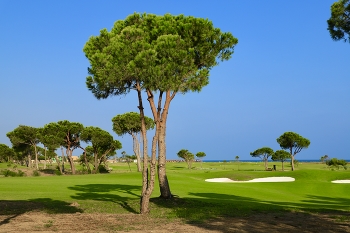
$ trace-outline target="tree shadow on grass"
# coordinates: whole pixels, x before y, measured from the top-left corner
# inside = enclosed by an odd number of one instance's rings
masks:
[[[348,207],[350,204],[350,199],[344,198],[335,198],[312,195],[306,196],[304,201],[298,203],[288,202],[269,201],[232,195],[215,193],[188,193],[195,198],[175,198],[172,200],[163,200],[159,198],[152,199],[152,203],[169,209],[168,215],[173,215],[184,220],[185,222],[207,230],[216,230],[220,232],[280,232],[284,231],[291,232],[350,232],[350,214]]]
[[[72,206],[72,203],[65,202],[63,201],[53,200],[49,198],[36,198],[38,199],[20,200],[16,201],[4,200],[0,200],[0,215],[6,215],[6,218],[0,221],[0,226],[9,223],[11,219],[13,219],[25,213],[33,211],[40,211],[57,214],[62,213],[71,213],[84,212],[80,209],[75,206]]]
[[[129,201],[133,199],[139,199],[140,195],[135,193],[141,193],[141,186],[130,185],[114,184],[89,184],[85,185],[77,185],[72,187],[68,187],[69,189],[77,191],[76,195],[70,197],[74,199],[81,200],[92,200],[106,202],[110,202],[118,204],[124,209],[132,213],[138,213],[135,207],[129,206]]]

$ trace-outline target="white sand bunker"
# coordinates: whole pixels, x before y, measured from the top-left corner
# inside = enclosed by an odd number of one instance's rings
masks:
[[[228,178],[219,178],[207,179],[204,181],[209,182],[221,182],[238,183],[246,183],[263,182],[291,182],[295,181],[295,178],[289,177],[267,177],[265,178],[258,178],[246,181],[235,181]]]
[[[333,183],[350,183],[350,180],[333,180],[335,181],[330,181]]]

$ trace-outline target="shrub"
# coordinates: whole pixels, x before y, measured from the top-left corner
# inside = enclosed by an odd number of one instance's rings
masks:
[[[344,160],[338,160],[337,158],[333,158],[330,160],[326,161],[326,165],[330,166],[328,167],[337,168],[339,171],[339,168],[342,166],[346,171],[347,167],[347,162]]]
[[[0,173],[1,174],[5,176],[6,177],[21,177],[25,176],[25,173],[20,170],[18,170],[18,172],[13,171],[6,169],[4,171],[3,169]]]
[[[17,174],[19,177],[23,177],[27,175],[23,172],[24,171],[18,170]]]
[[[59,176],[63,174],[58,170],[55,170],[54,174]]]
[[[108,171],[104,165],[99,165],[98,170],[99,173],[109,173],[109,169]]]
[[[34,176],[40,176],[41,175],[39,171],[35,170],[34,170],[32,174]]]

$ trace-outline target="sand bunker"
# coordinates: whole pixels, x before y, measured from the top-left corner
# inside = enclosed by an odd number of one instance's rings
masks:
[[[267,177],[265,178],[258,178],[246,181],[235,181],[228,178],[219,178],[207,179],[204,181],[209,182],[221,182],[238,183],[246,183],[263,182],[291,182],[295,181],[295,179],[291,177]]]
[[[350,180],[333,180],[335,181],[330,181],[333,183],[350,183]]]

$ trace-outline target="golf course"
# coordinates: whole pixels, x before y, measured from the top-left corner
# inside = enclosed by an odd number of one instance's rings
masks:
[[[168,179],[175,198],[168,200],[159,199],[160,192],[156,186],[151,198],[150,214],[145,216],[138,214],[140,202],[141,184],[141,174],[135,164],[131,164],[131,171],[126,163],[115,163],[108,165],[113,169],[111,173],[105,174],[73,175],[54,175],[41,172],[35,176],[28,175],[24,177],[0,177],[0,232],[26,231],[59,232],[75,231],[80,232],[252,232],[280,231],[297,232],[302,228],[304,232],[350,232],[350,184],[334,184],[333,180],[350,180],[350,170],[329,168],[323,163],[302,163],[292,172],[289,165],[285,165],[285,171],[265,171],[263,162],[233,162],[194,163],[190,170],[184,162],[167,164]],[[242,182],[236,183],[206,182],[207,179],[227,178],[234,181],[248,181],[254,179],[268,177],[291,177],[296,180],[292,182]],[[9,169],[5,163],[1,163],[2,170]],[[15,169],[24,171],[26,167]]]

